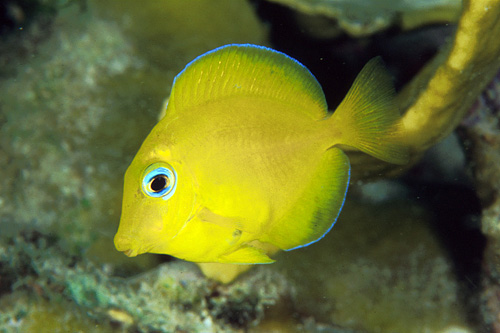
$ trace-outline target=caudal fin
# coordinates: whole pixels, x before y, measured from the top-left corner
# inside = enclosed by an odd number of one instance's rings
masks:
[[[341,132],[340,144],[351,146],[384,161],[397,164],[404,164],[408,162],[408,152],[405,146],[400,143],[401,127],[399,111],[394,100],[395,92],[391,78],[382,63],[379,56],[370,60],[363,68],[355,80],[347,95],[331,117],[332,125]]]

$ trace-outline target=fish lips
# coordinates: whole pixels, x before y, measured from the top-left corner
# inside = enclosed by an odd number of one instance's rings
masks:
[[[121,252],[122,252],[129,257],[134,257],[145,252],[140,250],[142,249],[138,248],[134,248],[131,241],[125,238],[119,237],[117,234],[114,239],[114,244],[117,250]]]

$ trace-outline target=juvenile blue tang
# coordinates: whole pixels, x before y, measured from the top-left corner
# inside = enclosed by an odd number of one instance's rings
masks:
[[[114,242],[117,249],[131,257],[145,252],[166,254],[190,261],[246,264],[274,262],[264,249],[269,245],[286,251],[306,246],[321,239],[333,226],[342,208],[350,178],[350,162],[342,148],[353,147],[386,162],[402,164],[408,160],[407,152],[398,142],[400,114],[393,101],[394,91],[390,77],[384,70],[379,58],[373,59],[365,65],[342,102],[334,112],[330,113],[321,87],[312,74],[297,61],[284,54],[262,46],[233,44],[221,47],[201,55],[190,63],[175,78],[165,117],[152,129],[125,174],[124,193],[121,221]]]

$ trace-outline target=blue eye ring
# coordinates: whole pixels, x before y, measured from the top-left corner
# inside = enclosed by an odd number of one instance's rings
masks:
[[[177,175],[175,171],[169,164],[162,162],[152,164],[145,169],[143,178],[142,183],[142,189],[145,194],[151,197],[157,198],[161,198],[167,201],[175,192],[177,184]]]

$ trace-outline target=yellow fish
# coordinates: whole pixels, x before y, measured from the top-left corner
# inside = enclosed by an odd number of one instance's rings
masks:
[[[148,252],[171,255],[188,261],[248,264],[274,262],[263,249],[268,244],[283,250],[296,249],[318,241],[332,228],[342,208],[350,177],[350,162],[342,148],[353,147],[387,162],[403,164],[408,160],[407,153],[397,141],[399,113],[393,102],[394,88],[378,57],[370,61],[359,74],[345,98],[334,113],[329,113],[323,91],[315,78],[302,64],[282,53],[265,47],[246,44],[224,46],[206,53],[192,61],[175,78],[165,117],[155,126],[144,142],[125,174],[123,206],[120,224],[114,240],[116,248],[131,257]]]

